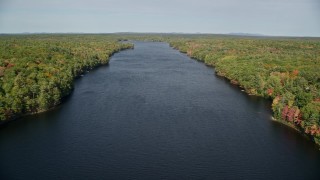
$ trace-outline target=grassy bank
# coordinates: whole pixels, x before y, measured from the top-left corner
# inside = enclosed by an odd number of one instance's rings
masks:
[[[116,37],[109,35],[2,35],[0,38],[0,123],[26,114],[30,114],[45,111],[55,106],[61,102],[62,98],[70,94],[73,88],[73,82],[74,78],[80,75],[85,71],[89,70],[99,65],[108,64],[110,56],[116,52],[124,49],[133,48],[133,44],[118,43]]]

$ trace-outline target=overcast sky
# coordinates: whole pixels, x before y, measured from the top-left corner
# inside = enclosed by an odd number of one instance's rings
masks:
[[[160,32],[209,33],[255,33],[269,35],[304,36],[316,36],[320,37],[320,0],[0,0],[0,33],[43,32],[74,32],[97,33],[122,32]]]

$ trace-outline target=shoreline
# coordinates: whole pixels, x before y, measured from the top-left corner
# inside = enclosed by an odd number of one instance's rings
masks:
[[[275,122],[290,128],[297,132],[301,135],[306,138],[310,141],[314,143],[319,149],[320,151],[320,143],[317,143],[312,136],[309,135],[304,133],[303,131],[296,126],[285,121],[281,120],[279,120],[275,118],[272,115],[271,120],[273,122]]]
[[[186,55],[192,59],[205,64],[205,65],[210,67],[214,69],[215,73],[215,75],[228,81],[229,81],[229,83],[236,86],[244,92],[249,96],[253,96],[260,97],[264,99],[268,99],[263,97],[253,94],[250,93],[238,83],[233,83],[234,80],[230,79],[222,74],[216,70],[214,65],[205,63],[205,61],[191,56],[185,52],[180,51],[180,49],[176,48],[175,48],[168,42],[170,46],[171,47],[176,50],[177,50],[181,53],[185,54]],[[272,116],[271,121],[279,123],[288,127],[294,130],[314,143],[319,149],[320,151],[320,142],[315,141],[315,138],[312,136],[305,133],[296,126],[285,121],[276,119]]]
[[[5,125],[10,123],[10,122],[18,120],[21,118],[28,116],[30,116],[47,112],[55,109],[64,103],[66,99],[72,95],[74,88],[72,87],[71,91],[65,96],[61,98],[59,103],[53,105],[47,109],[43,110],[39,110],[34,112],[29,112],[25,113],[17,114],[10,118],[6,120],[0,121],[0,128]],[[94,70],[99,67],[104,66],[108,66],[110,60],[113,55],[122,51],[133,49],[135,48],[133,47],[129,47],[127,48],[120,48],[120,49],[113,52],[112,52],[108,58],[107,63],[102,63],[98,64],[91,69],[90,70]],[[75,80],[82,77],[81,75],[85,74],[88,71],[88,70],[85,66],[85,68],[81,69],[79,74],[74,77],[72,82],[73,84]],[[86,72],[84,73],[82,72]]]
[[[272,116],[271,119],[271,121],[276,122],[278,123],[286,126],[289,127],[297,132],[298,132],[306,137],[308,136],[302,132],[304,131],[302,131],[297,127],[294,125],[282,120],[279,120],[275,118]]]

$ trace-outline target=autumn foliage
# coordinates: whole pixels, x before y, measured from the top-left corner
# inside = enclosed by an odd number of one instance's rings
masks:
[[[105,35],[12,35],[0,36],[0,121],[8,120],[19,116],[23,114],[31,113],[35,113],[40,111],[44,111],[60,103],[62,98],[69,94],[72,90],[73,83],[73,79],[84,72],[102,64],[107,64],[110,56],[114,53],[122,49],[133,48],[131,44],[118,43],[116,38]]]
[[[320,144],[320,134],[319,132],[320,122],[320,38],[303,39],[285,38],[264,38],[242,37],[212,36],[207,36],[176,38],[169,38],[171,46],[184,52],[188,52],[188,55],[209,65],[213,65],[218,75],[227,77],[232,83],[236,82],[250,94],[273,99],[272,108],[276,119],[285,121],[295,126],[303,132],[311,135],[316,142]]]

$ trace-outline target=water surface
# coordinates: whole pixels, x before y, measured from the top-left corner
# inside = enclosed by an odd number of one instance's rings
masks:
[[[214,70],[172,49],[165,43],[135,42],[135,49],[124,51],[113,56],[109,66],[100,67],[75,81],[75,90],[69,99],[59,107],[51,111],[37,115],[26,117],[8,124],[0,128],[0,179],[163,179],[312,179],[320,179],[320,152],[315,145],[293,130],[270,120],[271,114],[269,101],[247,95],[225,80],[214,75]]]

